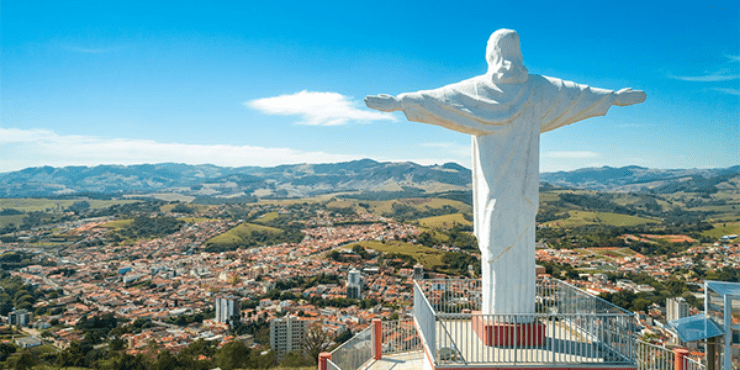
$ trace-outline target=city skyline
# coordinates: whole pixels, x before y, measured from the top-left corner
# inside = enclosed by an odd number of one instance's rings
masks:
[[[287,3],[266,4],[130,3],[87,3],[3,2],[0,8],[0,153],[0,173],[40,166],[159,163],[213,164],[232,167],[335,162],[366,158],[382,161],[411,161],[423,164],[454,162],[470,167],[470,136],[406,120],[401,113],[387,114],[366,109],[361,101],[366,95],[431,89],[485,73],[485,42],[495,29],[512,28],[520,33],[525,66],[532,72],[608,89],[627,87],[645,90],[647,102],[627,109],[611,108],[609,114],[541,135],[541,172],[587,167],[636,165],[653,168],[719,168],[740,164],[740,5],[729,2],[681,6],[668,2],[595,5],[591,3],[495,5],[478,1],[438,7],[423,3],[325,4]]]

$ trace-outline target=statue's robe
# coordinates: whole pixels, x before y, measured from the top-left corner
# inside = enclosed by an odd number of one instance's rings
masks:
[[[482,313],[487,314],[534,314],[535,298],[535,219],[538,208],[539,166],[539,138],[541,133],[591,117],[605,115],[614,101],[614,92],[538,75],[528,75],[523,82],[494,84],[488,74],[436,89],[398,95],[407,120],[432,124],[472,135],[472,156],[474,227],[482,257]]]

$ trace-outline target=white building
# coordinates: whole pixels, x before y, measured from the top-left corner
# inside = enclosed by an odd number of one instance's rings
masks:
[[[689,316],[689,305],[686,300],[682,297],[677,297],[675,298],[667,298],[666,303],[666,318],[668,322]]]
[[[294,316],[286,316],[281,318],[270,320],[270,345],[272,349],[276,351],[278,359],[282,359],[285,354],[292,351],[297,351],[302,349],[302,343],[305,337],[308,327],[309,322]]]
[[[241,315],[240,305],[239,301],[233,296],[222,296],[220,297],[216,297],[215,302],[215,321],[222,323],[227,323],[230,325],[234,325],[233,319],[236,315],[239,319]]]
[[[348,274],[348,279],[346,288],[347,292],[347,298],[353,298],[357,299],[361,298],[362,285],[361,274],[359,270],[352,268]]]

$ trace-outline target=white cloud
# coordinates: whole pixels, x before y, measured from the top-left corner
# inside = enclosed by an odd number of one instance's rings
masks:
[[[694,76],[678,76],[671,74],[668,75],[669,78],[685,81],[696,82],[714,82],[729,81],[733,80],[740,79],[740,74],[733,73],[728,69],[724,69],[714,72],[708,72],[702,75]]]
[[[546,152],[542,154],[543,157],[550,158],[590,158],[599,157],[600,155],[599,153],[587,151],[554,151],[550,152]]]
[[[726,55],[726,57],[730,59],[731,62],[740,62],[740,55]]]
[[[322,126],[342,125],[352,121],[365,122],[383,120],[397,121],[395,117],[389,113],[379,112],[359,109],[361,102],[353,102],[350,98],[334,92],[311,92],[305,90],[291,95],[283,95],[253,100],[245,103],[245,105],[271,115],[297,115],[302,117],[300,124]]]
[[[0,158],[0,172],[7,172],[35,166],[49,165],[54,166],[116,164],[133,164],[170,162],[194,164],[212,164],[226,166],[272,166],[291,163],[327,163],[353,160],[363,158],[362,156],[301,151],[288,148],[272,148],[253,146],[216,145],[171,143],[163,143],[150,140],[109,138],[75,135],[59,135],[51,131],[38,129],[28,130],[0,127],[0,150],[3,154]]]
[[[712,90],[713,90],[729,94],[733,95],[740,96],[740,89],[728,88],[712,88]]]

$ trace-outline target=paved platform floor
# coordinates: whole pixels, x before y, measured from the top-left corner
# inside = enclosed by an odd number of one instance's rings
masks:
[[[397,354],[390,355],[386,355],[380,360],[375,361],[369,364],[363,369],[368,370],[421,370],[423,367],[423,352],[420,350],[417,351]]]

